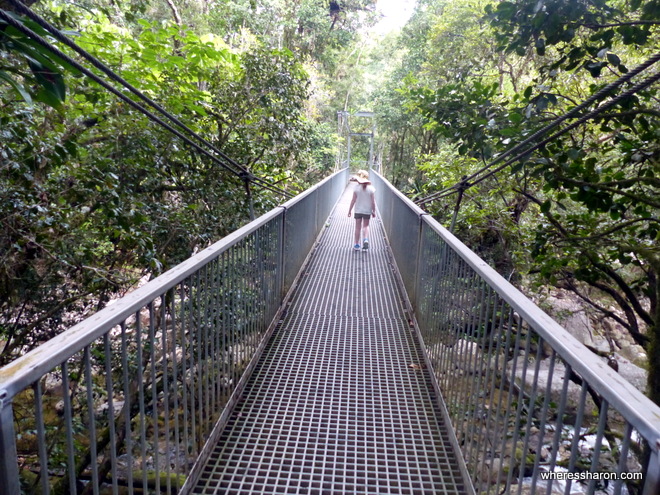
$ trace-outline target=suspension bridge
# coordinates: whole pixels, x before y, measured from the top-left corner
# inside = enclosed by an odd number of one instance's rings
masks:
[[[379,213],[372,225],[371,246],[366,253],[352,250],[352,223],[347,214],[351,191],[346,168],[254,221],[0,370],[0,484],[3,494],[37,493],[332,494],[615,493],[652,495],[659,492],[660,410],[384,179],[372,170]]]

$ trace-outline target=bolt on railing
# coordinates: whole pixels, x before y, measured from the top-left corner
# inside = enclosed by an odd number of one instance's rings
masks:
[[[372,171],[379,209],[403,283],[407,290],[427,355],[427,364],[431,367],[455,434],[453,441],[463,455],[465,472],[477,494],[518,494],[591,493],[655,495],[660,492],[660,408],[653,403],[534,304],[439,224],[405,197],[383,178]]]
[[[348,173],[345,169],[240,229],[0,370],[0,494],[39,493],[40,495],[115,492],[123,485],[127,493],[179,493],[213,440],[215,426],[236,399],[246,370],[251,367],[284,297],[293,282],[333,206],[347,183]]]

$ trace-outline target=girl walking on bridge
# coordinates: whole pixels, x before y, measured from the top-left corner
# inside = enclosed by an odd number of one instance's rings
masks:
[[[363,251],[369,249],[369,239],[368,241],[370,219],[376,216],[375,189],[371,184],[368,173],[364,170],[359,170],[351,180],[357,181],[349,208],[348,215],[350,217],[354,206],[355,208],[354,217],[356,221],[355,225],[354,240],[354,249],[358,250],[362,247]],[[361,236],[363,240],[360,246],[360,240]]]

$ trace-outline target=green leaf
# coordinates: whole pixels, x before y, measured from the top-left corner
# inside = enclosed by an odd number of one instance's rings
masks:
[[[42,65],[35,61],[30,61],[29,65],[38,83],[42,86],[42,90],[39,93],[44,92],[50,95],[47,100],[51,106],[59,107],[66,100],[66,88],[62,74]],[[47,102],[42,99],[41,101]]]
[[[8,83],[28,104],[32,104],[32,98],[28,91],[24,87],[24,86],[20,84],[16,81],[4,71],[0,71],[0,79]]]
[[[535,45],[536,51],[539,56],[541,56],[545,55],[545,49],[546,47],[544,38],[538,38],[535,43]]]
[[[607,59],[609,63],[615,66],[619,66],[620,64],[620,59],[617,55],[612,53],[608,53],[607,55]]]

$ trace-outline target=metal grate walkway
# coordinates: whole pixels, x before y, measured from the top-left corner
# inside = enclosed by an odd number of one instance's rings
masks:
[[[331,216],[327,227],[289,302],[286,312],[276,329],[192,492],[196,494],[356,494],[465,494],[462,477],[450,443],[445,434],[446,428],[414,333],[408,323],[403,301],[379,220],[372,221],[369,252],[353,252],[352,241],[354,220],[346,215],[351,192],[350,186]]]

